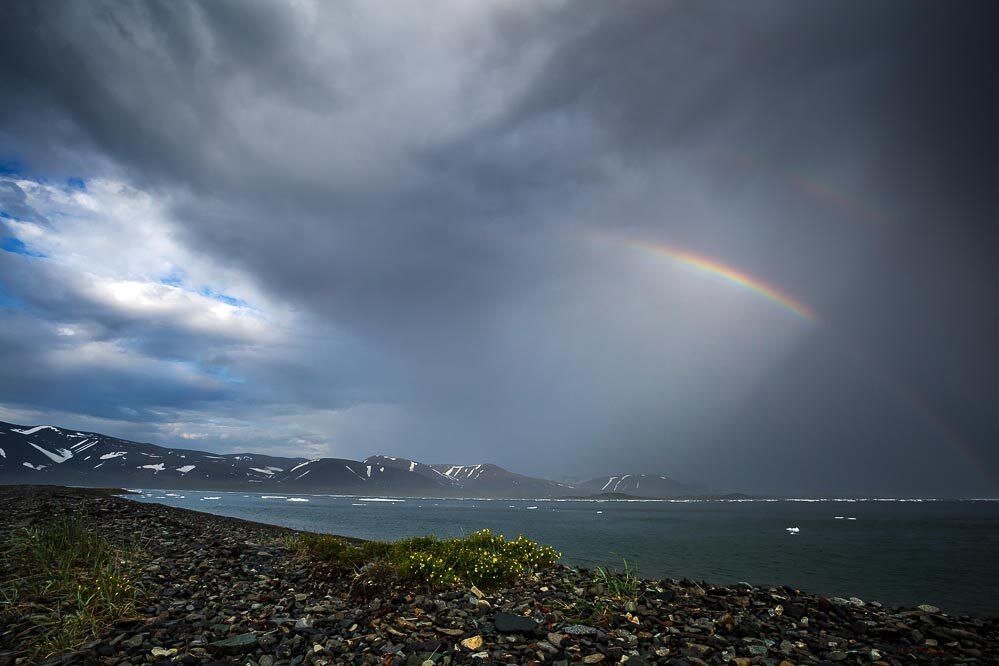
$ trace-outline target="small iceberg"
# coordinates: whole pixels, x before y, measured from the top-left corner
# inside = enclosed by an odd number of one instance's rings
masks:
[[[795,526],[796,527],[787,527],[786,530],[788,533],[794,535],[794,534],[798,534],[800,532],[800,528]]]

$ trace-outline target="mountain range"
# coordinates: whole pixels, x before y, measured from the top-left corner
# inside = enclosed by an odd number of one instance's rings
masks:
[[[518,474],[493,464],[430,464],[400,457],[373,455],[362,461],[338,458],[290,458],[251,453],[221,454],[135,442],[92,432],[85,432],[48,425],[25,426],[0,422],[0,484],[53,484],[87,486],[176,489],[287,491],[354,494],[388,494],[410,496],[538,497],[597,495],[603,493],[625,494],[640,497],[668,497],[693,494],[693,489],[664,475],[634,474],[607,475],[576,483],[566,483]]]

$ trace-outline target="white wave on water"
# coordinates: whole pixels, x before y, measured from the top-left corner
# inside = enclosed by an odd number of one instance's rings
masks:
[[[295,497],[291,497],[286,500],[289,502],[309,502],[310,500],[306,498]]]
[[[794,535],[799,533],[801,528],[797,527],[787,527],[786,530],[789,534]]]
[[[284,496],[263,495],[259,498],[264,499],[288,499],[286,498],[288,497]]]
[[[211,496],[209,497],[202,497],[201,499],[202,501],[213,500],[222,500],[221,496]]]
[[[352,503],[351,506],[367,506],[367,504],[365,503]]]
[[[407,501],[405,499],[389,498],[357,498],[361,501],[366,502],[376,502],[399,503],[403,503]]]
[[[537,506],[527,506],[529,507],[524,507],[528,510],[534,510],[540,508]]]

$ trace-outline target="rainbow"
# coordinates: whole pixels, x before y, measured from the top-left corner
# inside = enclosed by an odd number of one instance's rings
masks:
[[[678,263],[750,290],[764,297],[809,322],[818,321],[815,312],[808,306],[775,287],[759,279],[713,259],[678,248],[663,244],[644,241],[627,240],[622,242],[625,246],[648,251],[667,257]]]
[[[999,479],[990,474],[981,454],[960,436],[959,432],[939,415],[923,395],[865,349],[844,331],[836,331],[827,323],[822,328],[830,333],[840,348],[847,350],[891,389],[932,427],[943,441],[965,455],[982,478],[989,486],[999,489]],[[653,253],[666,257],[679,264],[747,289],[767,299],[808,322],[818,323],[819,319],[811,308],[783,291],[753,276],[713,259],[674,246],[648,241],[622,238],[604,233],[590,235],[605,241],[611,240],[625,247]]]

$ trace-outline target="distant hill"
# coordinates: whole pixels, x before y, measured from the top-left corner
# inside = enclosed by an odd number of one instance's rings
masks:
[[[576,484],[576,488],[581,491],[587,491],[594,494],[603,493],[620,493],[637,497],[671,497],[694,494],[695,489],[662,475],[640,474],[623,474],[625,475],[602,476]]]
[[[517,474],[493,464],[432,464],[386,455],[371,456],[362,461],[336,458],[304,459],[245,453],[218,454],[130,441],[93,432],[78,431],[50,425],[24,426],[0,422],[0,484],[55,484],[89,486],[152,487],[176,489],[237,490],[359,494],[375,493],[416,496],[561,497],[612,492],[639,497],[665,497],[688,493],[691,489],[664,476],[632,475],[601,477],[577,485]]]

